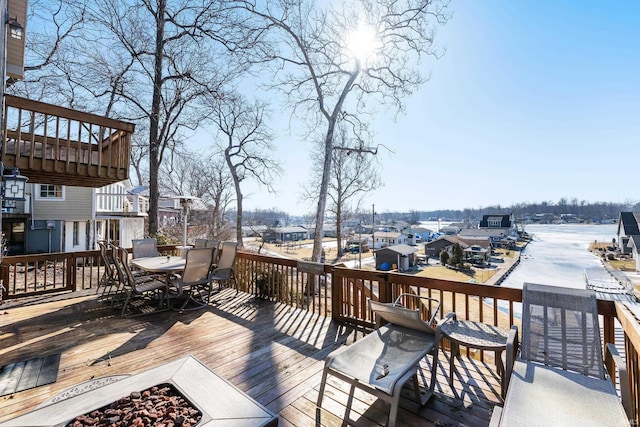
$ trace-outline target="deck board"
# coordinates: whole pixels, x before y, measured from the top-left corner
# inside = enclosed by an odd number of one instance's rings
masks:
[[[315,424],[318,392],[325,356],[336,348],[361,338],[367,331],[334,323],[322,316],[258,298],[224,289],[206,309],[186,313],[164,312],[124,319],[107,304],[101,303],[94,294],[49,301],[41,296],[35,304],[16,301],[3,305],[0,320],[0,365],[61,352],[59,377],[55,383],[1,397],[0,423],[26,412],[75,384],[102,376],[137,373],[190,354],[272,411],[278,414],[281,426],[307,426]],[[422,408],[410,398],[409,390],[400,401],[399,426],[487,426],[494,405],[500,403],[498,378],[494,366],[464,357],[455,362],[458,369],[453,388],[448,385],[449,352],[440,351],[436,395]],[[386,422],[388,405],[357,389],[350,418],[355,426],[379,426]],[[342,424],[348,392],[347,385],[330,376],[321,413],[322,425],[334,426]]]

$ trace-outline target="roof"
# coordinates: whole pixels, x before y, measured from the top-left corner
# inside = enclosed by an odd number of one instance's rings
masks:
[[[631,235],[633,236],[629,236],[629,239],[628,246],[632,248],[636,247],[636,250],[640,251],[640,235]]]
[[[403,235],[399,232],[392,232],[376,231],[375,233],[375,237],[380,238],[397,238]]]
[[[271,228],[274,232],[279,233],[307,233],[307,229],[303,227],[299,226],[292,226],[290,227],[281,227]]]
[[[473,238],[466,237],[458,235],[452,235],[448,236],[443,236],[424,245],[427,247],[437,246],[445,241],[452,245],[457,243],[464,249],[474,245],[482,247],[486,249],[490,247],[491,243],[489,237]]]
[[[417,252],[419,248],[411,246],[404,244],[398,244],[396,245],[391,245],[384,248],[379,249],[374,252],[378,253],[381,252],[390,251],[402,255],[409,255]]]
[[[483,215],[483,217],[479,224],[479,228],[491,228],[491,227],[495,228],[495,226],[490,226],[489,223],[490,222],[500,221],[500,228],[510,228],[512,224],[512,219],[511,221],[512,214],[490,214],[488,215]]]
[[[467,238],[494,237],[504,237],[506,234],[505,230],[501,228],[482,228],[478,229],[462,229],[459,235],[463,238]]]
[[[631,236],[636,235],[640,235],[640,228],[639,224],[640,220],[640,212],[621,212],[620,215],[618,225],[618,235]],[[621,230],[623,231],[621,234]]]

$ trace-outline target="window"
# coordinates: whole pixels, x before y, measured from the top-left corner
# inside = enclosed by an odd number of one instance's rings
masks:
[[[78,246],[79,244],[79,222],[75,221],[73,223],[73,244],[74,246]]]
[[[39,198],[54,199],[63,199],[63,188],[61,185],[41,184],[39,186],[39,190],[38,194]]]

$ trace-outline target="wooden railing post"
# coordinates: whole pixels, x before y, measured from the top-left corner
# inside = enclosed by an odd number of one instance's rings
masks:
[[[390,302],[394,302],[394,299],[392,286],[393,286],[389,279],[389,273],[384,273],[381,278],[379,285],[379,301],[387,303]]]
[[[332,320],[337,321],[345,315],[342,311],[343,288],[343,284],[344,276],[340,275],[339,269],[334,268],[333,270],[331,292],[331,316]]]
[[[75,267],[77,260],[75,253],[72,253],[70,259],[69,257],[65,258],[66,264],[66,273],[67,277],[66,280],[66,284],[73,292],[77,291],[77,280],[75,272]],[[56,262],[58,261],[53,261]]]

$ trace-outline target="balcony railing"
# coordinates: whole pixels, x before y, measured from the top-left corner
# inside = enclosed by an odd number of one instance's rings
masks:
[[[456,311],[458,318],[484,322],[505,328],[515,325],[520,326],[519,310],[523,291],[517,289],[457,282],[412,276],[407,274],[350,269],[243,252],[238,252],[235,269],[238,289],[258,296],[331,317],[336,321],[367,327],[374,327],[372,314],[367,307],[367,299],[392,301],[401,293],[413,293],[441,300],[442,308],[438,318],[451,311]],[[9,299],[55,292],[96,288],[103,270],[98,251],[19,256],[3,257],[1,275],[3,287],[2,298]],[[602,320],[603,342],[624,345],[627,366],[631,383],[634,419],[637,426],[640,403],[640,321],[625,305],[618,302],[598,300],[598,308]],[[177,251],[174,246],[159,246],[163,254]],[[605,360],[609,371],[615,379],[612,360]],[[472,355],[467,350],[467,354],[485,361],[485,354]],[[425,310],[433,310],[433,307],[421,307]]]
[[[10,95],[5,95],[5,125],[3,131],[2,160],[6,168],[19,168],[22,174],[29,177],[31,182],[51,184],[80,186],[97,188],[127,179],[129,174],[130,139],[135,128],[133,124]]]

